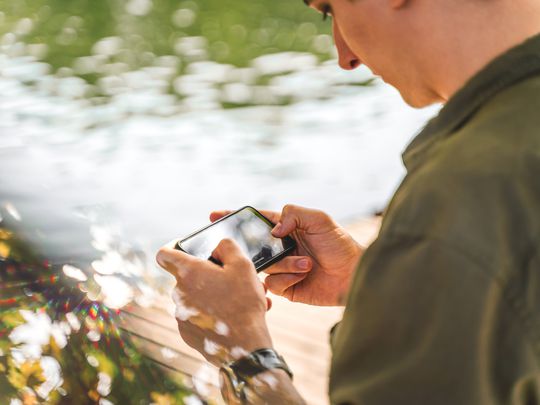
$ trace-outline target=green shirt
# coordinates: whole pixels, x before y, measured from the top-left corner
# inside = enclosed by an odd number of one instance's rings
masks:
[[[366,252],[357,269],[344,315],[332,336],[333,355],[330,382],[330,397],[333,404],[540,404],[540,36],[536,36],[494,60],[464,86],[414,140],[403,155],[407,175],[387,208],[379,237]]]

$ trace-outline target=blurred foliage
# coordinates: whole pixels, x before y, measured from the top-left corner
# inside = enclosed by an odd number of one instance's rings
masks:
[[[13,33],[23,37],[26,44],[47,44],[47,50],[42,58],[56,68],[71,66],[75,58],[92,54],[92,49],[99,39],[107,37],[118,37],[123,40],[122,51],[114,56],[117,61],[128,64],[132,68],[146,65],[154,56],[175,55],[178,40],[183,37],[202,36],[208,41],[208,59],[218,62],[244,66],[257,56],[280,51],[308,51],[319,55],[320,59],[329,59],[328,51],[319,52],[312,44],[317,35],[331,33],[331,23],[321,21],[320,15],[306,7],[301,0],[188,0],[184,1],[156,0],[69,0],[0,0],[0,34]]]
[[[243,72],[237,71],[223,79],[223,68],[251,66],[254,59],[260,56],[283,52],[303,52],[320,62],[334,57],[330,21],[323,21],[318,13],[306,7],[302,0],[184,0],[180,1],[162,0],[0,0],[0,52],[15,58],[29,56],[48,65],[39,73],[23,77],[25,84],[33,84],[48,73],[52,73],[58,78],[81,78],[86,86],[67,85],[77,97],[84,97],[97,104],[108,101],[110,96],[117,94],[141,82],[141,77],[128,74],[148,67],[156,69],[145,76],[153,76],[145,83],[162,94],[172,94],[179,99],[204,93],[202,97],[208,100],[208,93],[198,84],[174,82],[176,78],[190,72],[192,62],[211,62],[215,64],[203,68],[202,81],[214,81],[212,90],[222,95],[224,82],[240,83],[251,88],[226,92],[227,96],[219,96],[212,101],[225,108],[253,105],[286,105],[293,101],[289,97],[273,94],[267,84],[275,75],[313,66],[312,60],[298,63],[294,69],[275,69],[275,63],[266,69],[267,59],[256,67]],[[59,91],[53,85],[46,90]]]
[[[154,402],[166,404],[183,403],[183,398],[191,394],[182,384],[158,365],[139,352],[128,336],[118,328],[119,314],[99,303],[90,301],[72,280],[56,276],[62,272],[45,262],[39,261],[23,242],[15,237],[12,232],[0,227],[0,239],[8,255],[0,254],[0,404],[8,404],[15,398],[26,404],[99,404],[149,404]],[[42,367],[43,358],[54,359],[60,368],[60,382],[49,386],[50,393],[43,397],[43,385],[50,378]],[[13,336],[15,330],[28,324],[28,329],[36,326],[24,318],[38,316],[48,321],[38,329],[28,330],[24,342]],[[41,342],[38,356],[25,356],[25,346],[35,339],[34,335],[48,335],[48,342]],[[67,342],[52,332],[47,332],[46,327],[63,329]],[[91,330],[99,330],[100,339],[90,339]],[[107,387],[100,387],[100,378],[107,377]],[[105,398],[108,402],[99,402]]]

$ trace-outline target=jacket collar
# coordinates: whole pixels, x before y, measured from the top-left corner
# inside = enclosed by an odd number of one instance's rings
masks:
[[[432,119],[422,131],[416,136],[403,153],[403,161],[408,171],[421,162],[425,154],[436,141],[454,132],[461,127],[485,104],[499,92],[522,80],[534,75],[540,73],[540,35],[536,35],[498,57],[476,74],[449,100],[436,117]]]

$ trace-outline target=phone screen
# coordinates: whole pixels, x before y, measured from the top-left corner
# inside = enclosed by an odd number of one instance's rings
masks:
[[[199,258],[209,259],[213,251],[222,239],[226,238],[235,240],[243,251],[253,262],[258,272],[266,267],[295,247],[295,242],[291,238],[277,239],[270,234],[274,225],[254,208],[250,207],[244,207],[178,242],[178,246],[184,251]]]

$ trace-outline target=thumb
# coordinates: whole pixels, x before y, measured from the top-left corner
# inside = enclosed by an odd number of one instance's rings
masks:
[[[212,253],[211,257],[223,264],[223,267],[227,267],[229,265],[234,265],[231,267],[238,268],[243,266],[238,266],[238,264],[244,264],[248,263],[252,265],[251,261],[244,253],[241,249],[237,242],[231,239],[222,239]]]
[[[297,229],[313,233],[322,233],[333,230],[337,225],[327,214],[319,210],[302,207],[288,204],[284,207],[279,221],[273,229],[272,232],[273,236],[278,237],[285,237]]]

